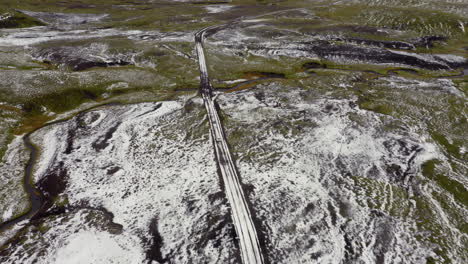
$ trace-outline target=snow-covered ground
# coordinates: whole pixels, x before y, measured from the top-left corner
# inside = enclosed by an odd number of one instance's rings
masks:
[[[205,10],[206,9],[208,13],[221,13],[227,11],[235,6],[227,5],[208,5],[210,6],[205,6]]]
[[[193,35],[197,26],[229,23],[216,32],[210,32],[206,45],[208,70],[225,88],[264,73],[285,77],[264,80],[246,90],[218,95],[219,112],[252,212],[266,259],[271,263],[467,263],[466,206],[463,193],[468,185],[465,175],[466,169],[466,95],[461,77],[441,79],[431,76],[445,74],[434,69],[466,71],[467,60],[462,43],[467,21],[450,16],[467,13],[463,0],[434,1],[373,0],[370,7],[350,6],[375,11],[366,23],[343,13],[343,1],[312,1],[317,5],[267,16],[254,15],[286,8],[287,2],[281,1],[274,5],[198,4],[190,12],[202,9],[202,14],[179,14],[177,5],[149,1],[148,6],[128,4],[121,9],[133,14],[122,20],[109,9],[109,14],[23,12],[47,22],[47,26],[0,30],[0,122],[9,128],[1,128],[0,147],[7,146],[0,164],[0,223],[13,218],[27,209],[27,194],[23,192],[24,168],[29,156],[21,136],[12,136],[20,124],[38,126],[26,102],[62,91],[65,98],[70,89],[100,86],[105,92],[96,98],[58,115],[38,101],[32,101],[44,114],[57,120],[77,115],[69,120],[46,126],[32,134],[32,139],[41,151],[34,168],[34,179],[37,185],[54,204],[34,219],[22,221],[0,235],[0,263],[188,263],[239,263],[241,259],[229,208],[216,167],[206,114],[201,98],[175,97],[174,101],[103,106],[77,114],[105,100],[156,101],[160,93],[194,90],[197,82]],[[384,21],[385,7],[411,5],[417,15],[402,22],[400,16]],[[160,5],[177,15],[145,21],[145,16],[159,11]],[[426,12],[438,7],[451,12],[437,24],[440,13]],[[402,67],[406,69],[373,71],[377,63],[380,69]],[[108,28],[105,23],[114,21],[122,27]],[[247,18],[242,22],[227,22],[243,15]],[[353,64],[369,66],[353,72]],[[82,61],[90,67],[73,69]],[[102,67],[128,65],[115,70]],[[323,8],[341,12],[328,14]],[[447,39],[438,35],[449,32]],[[438,49],[431,50],[433,41]]]
[[[3,263],[28,263],[36,258],[41,263],[60,263],[65,259],[73,259],[78,263],[107,263],[110,259],[116,263],[140,263],[147,258],[159,261],[167,257],[177,262],[199,263],[203,261],[228,263],[237,256],[229,215],[218,180],[206,123],[201,102],[193,102],[195,109],[188,113],[183,107],[183,102],[166,102],[104,107],[78,116],[67,122],[45,128],[33,134],[32,140],[42,148],[42,154],[35,171],[35,179],[40,183],[45,174],[49,178],[54,171],[66,171],[66,188],[60,196],[68,200],[69,208],[84,208],[83,214],[78,211],[72,218],[68,213],[58,216],[67,220],[47,218],[41,224],[49,228],[40,242],[30,242],[13,248]],[[113,214],[112,222],[122,226],[120,234],[110,234],[105,231],[105,223],[94,220],[86,210],[99,210],[103,208]],[[97,227],[86,227],[95,221]]]
[[[0,201],[1,199],[0,208],[0,223],[9,220],[14,216],[21,214],[28,208],[28,197],[23,188],[24,168],[29,157],[29,154],[25,147],[21,136],[16,136],[8,146],[7,150],[0,163]]]
[[[258,218],[266,230],[269,250],[268,254],[272,263],[377,263],[420,263],[431,257],[437,259],[436,246],[429,243],[423,243],[416,237],[428,235],[417,226],[415,201],[422,196],[431,200],[430,192],[421,192],[417,177],[421,176],[421,164],[432,159],[444,159],[437,146],[429,141],[428,135],[417,135],[412,128],[388,129],[389,121],[375,113],[359,109],[353,101],[319,98],[310,101],[306,100],[306,92],[290,88],[284,89],[277,85],[264,85],[253,90],[218,96],[222,111],[227,115],[226,120],[228,139],[238,157],[238,165],[244,184],[252,186],[253,191],[250,196]],[[451,257],[457,264],[464,258],[454,253]],[[462,241],[464,236],[460,231],[456,231],[457,240]],[[439,220],[447,217],[443,211],[439,211]],[[406,211],[410,217],[403,216],[402,211]]]
[[[407,66],[419,68],[436,69],[448,69],[460,67],[467,64],[467,58],[455,55],[439,54],[422,54],[411,52],[387,49],[374,44],[358,45],[354,45],[346,43],[335,42],[334,39],[340,36],[340,34],[332,35],[321,33],[315,33],[310,35],[300,34],[291,30],[284,30],[276,29],[266,24],[258,23],[260,21],[252,21],[256,23],[251,24],[247,23],[242,26],[221,30],[210,36],[206,45],[211,54],[238,56],[243,53],[243,56],[250,55],[281,60],[285,57],[306,59],[313,60],[324,60],[342,64],[374,64],[400,66]]]
[[[68,26],[73,25],[77,25],[96,22],[100,21],[109,16],[108,14],[94,14],[60,13],[38,12],[27,11],[22,9],[21,12],[29,16],[36,18],[45,23],[51,24],[55,27],[63,27],[64,25]]]
[[[434,221],[442,221],[448,217],[438,206],[427,186],[419,181],[422,163],[432,159],[446,160],[438,148],[423,134],[418,134],[410,126],[391,127],[392,119],[361,109],[351,100],[341,100],[323,97],[309,98],[302,89],[292,89],[273,84],[258,87],[254,90],[217,96],[223,114],[229,142],[238,161],[238,167],[266,243],[267,259],[274,263],[328,263],[423,262],[430,257],[437,259],[437,246],[420,238],[430,235],[418,223],[417,199],[429,199],[438,216]],[[35,168],[35,178],[38,183],[58,171],[64,171],[65,189],[59,196],[68,202],[65,213],[49,216],[27,228],[25,243],[11,246],[4,263],[28,263],[36,258],[41,263],[61,263],[65,257],[78,263],[93,262],[139,263],[148,258],[158,261],[224,263],[236,262],[238,257],[229,210],[219,183],[204,110],[200,98],[185,99],[178,101],[102,107],[80,115],[68,121],[44,128],[33,134],[32,140],[42,148],[42,154]],[[449,255],[457,264],[464,258],[456,254],[460,249],[454,244],[454,253]],[[463,234],[447,225],[457,240],[463,241]]]
[[[83,29],[61,30],[40,26],[42,27],[38,27],[23,29],[0,29],[0,46],[4,46],[8,47],[15,46],[31,46],[40,43],[51,41],[82,40],[97,38],[111,37],[115,37],[119,36],[123,37],[127,37],[131,39],[157,39],[161,41],[192,41],[192,34],[189,32],[175,32],[163,33],[156,31],[128,30],[108,29]]]

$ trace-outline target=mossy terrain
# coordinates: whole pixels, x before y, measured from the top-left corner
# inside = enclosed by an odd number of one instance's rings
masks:
[[[421,230],[431,230],[426,234],[421,233],[417,235],[420,240],[435,246],[435,251],[440,258],[437,263],[450,263],[451,259],[450,254],[463,254],[461,248],[454,246],[453,241],[458,239],[449,226],[439,220],[436,207],[429,197],[424,195],[419,195],[415,197],[410,197],[408,191],[400,187],[365,178],[355,177],[354,179],[359,189],[358,193],[362,192],[362,197],[375,197],[373,198],[363,198],[362,201],[365,201],[367,206],[380,210],[384,209],[385,212],[392,216],[402,219],[417,219],[417,227]],[[463,215],[463,211],[451,201],[450,197],[442,192],[434,192],[429,195],[435,197],[435,203],[439,203],[442,207],[445,213],[450,214],[452,223],[459,231],[466,234],[468,230]],[[429,171],[434,163],[434,160],[423,165],[423,172],[424,176],[428,176]],[[386,197],[380,203],[374,199],[376,197]],[[389,196],[389,192],[392,192],[392,200],[386,200]],[[413,200],[417,203],[411,204]],[[382,203],[385,205],[383,208]]]
[[[226,55],[208,44],[207,48],[210,74],[219,80],[259,79],[258,82],[239,87],[239,89],[255,89],[257,85],[267,82],[301,90],[314,91],[317,96],[346,99],[354,98],[360,109],[376,112],[381,115],[382,120],[404,120],[403,122],[419,128],[417,132],[431,135],[429,141],[438,145],[451,162],[449,166],[438,166],[439,162],[435,160],[422,164],[420,181],[434,188],[433,192],[414,197],[406,189],[394,184],[387,184],[371,179],[359,177],[355,178],[355,190],[362,198],[363,205],[379,210],[383,209],[385,213],[402,221],[410,221],[415,218],[417,222],[416,231],[418,240],[427,245],[433,245],[437,257],[427,259],[427,263],[451,263],[452,256],[457,255],[467,258],[462,248],[455,245],[460,238],[457,233],[466,234],[467,228],[465,219],[467,204],[466,189],[462,178],[466,173],[466,168],[462,165],[466,159],[466,139],[468,128],[466,121],[467,110],[464,98],[467,94],[466,77],[459,73],[464,69],[456,69],[452,71],[433,71],[395,66],[360,64],[344,64],[323,60],[292,59],[287,57],[272,58],[262,57],[245,54],[238,56]],[[259,150],[248,143],[257,141],[257,136],[251,134],[249,129],[240,124],[230,124],[237,128],[230,131],[228,140],[238,160],[249,163],[274,164],[280,160],[281,154],[272,146],[265,146]],[[452,29],[453,39],[430,48],[424,48],[424,53],[448,53],[465,56],[462,50],[466,36],[458,32],[455,25]],[[276,123],[271,129],[286,137],[295,135],[295,124],[289,120],[283,120]],[[252,73],[267,72],[284,75],[284,79],[259,80],[264,76]],[[450,216],[450,226],[439,219],[439,205],[443,213]],[[411,38],[431,32],[418,31],[415,25]],[[391,80],[400,80],[401,84],[394,85]],[[235,62],[231,64],[222,63],[227,60]],[[222,115],[229,120],[229,112]],[[225,87],[222,82],[218,87]],[[467,240],[460,241],[466,245]],[[396,125],[391,130],[400,127]],[[227,125],[232,121],[225,121]],[[391,199],[388,192],[392,193]]]
[[[3,13],[1,7],[0,10],[0,29],[5,28],[23,28],[37,26],[41,26],[45,25],[44,23],[38,20],[26,15],[16,11],[11,11],[4,13]]]
[[[467,234],[466,213],[468,197],[466,187],[467,133],[468,129],[466,99],[468,92],[468,78],[463,72],[467,66],[444,70],[431,70],[408,66],[358,62],[352,63],[338,60],[288,56],[263,56],[250,52],[247,47],[277,41],[285,45],[298,40],[325,40],[335,45],[360,45],[359,40],[408,43],[416,47],[405,52],[428,55],[455,55],[467,58],[468,38],[465,5],[458,1],[428,1],[426,6],[419,6],[420,1],[355,1],[329,5],[319,1],[299,1],[235,0],[225,3],[232,8],[223,13],[208,13],[206,7],[214,3],[209,1],[197,2],[102,0],[61,1],[57,0],[27,1],[3,0],[0,9],[0,36],[7,35],[11,29],[48,25],[48,23],[24,14],[21,10],[52,13],[109,15],[95,21],[67,26],[72,29],[87,31],[113,29],[120,33],[112,36],[57,39],[20,47],[1,47],[0,58],[0,118],[0,160],[5,154],[9,144],[15,137],[35,130],[66,113],[73,115],[89,108],[113,102],[130,103],[175,99],[181,95],[195,95],[199,85],[199,73],[192,33],[207,26],[225,24],[238,17],[251,18],[266,13],[289,9],[293,11],[264,16],[260,22],[239,24],[221,30],[243,34],[252,39],[224,45],[212,42],[216,38],[208,38],[205,43],[208,69],[213,85],[221,91],[255,90],[258,86],[271,83],[283,88],[275,99],[278,106],[294,104],[287,91],[300,93],[307,102],[319,99],[345,99],[355,102],[359,109],[376,113],[388,131],[409,127],[415,128],[409,132],[427,136],[424,140],[436,146],[442,156],[425,162],[417,171],[416,180],[423,191],[413,193],[400,185],[365,177],[350,176],[362,206],[377,210],[400,221],[415,221],[415,235],[420,241],[433,247],[438,257],[427,259],[427,263],[450,263],[452,254],[467,255],[456,245],[457,233]],[[264,149],[246,144],[262,137],[240,123],[230,123],[230,113],[220,110],[220,115],[229,131],[228,141],[237,161],[275,166],[284,154],[272,144]],[[289,120],[277,117],[266,129],[285,140],[294,140],[318,124],[292,116]],[[180,131],[193,126],[192,133],[185,136],[191,140],[206,139],[208,124],[203,107],[192,102],[187,104],[184,111],[195,112],[176,126]],[[84,69],[74,67],[78,60],[100,62],[106,60],[125,61],[125,65],[95,64]],[[48,231],[50,226],[44,222],[32,227],[37,238]],[[159,136],[180,140],[175,131],[162,129]],[[357,126],[366,122],[358,115],[349,114],[349,119]],[[55,197],[55,206],[68,206],[68,197]],[[176,33],[177,37],[164,39],[155,33]],[[47,30],[54,32],[57,26],[52,19]],[[441,211],[449,217],[448,223],[439,217]],[[285,228],[292,234],[296,231],[293,225]],[[70,55],[74,50],[83,51],[83,55]],[[436,37],[434,42],[424,42],[428,37]],[[241,47],[233,52],[229,49],[236,45]],[[395,47],[386,50],[401,51]],[[366,47],[383,48],[366,44]]]
[[[460,22],[464,20],[461,16],[433,10],[426,10],[418,8],[404,7],[396,7],[392,8],[384,7],[378,7],[368,8],[364,5],[357,5],[355,6],[340,6],[332,8],[328,8],[320,11],[317,14],[326,18],[333,19],[339,19],[339,21],[348,23],[352,21],[361,25],[384,27],[396,30],[412,31],[420,35],[434,35],[441,34],[449,36],[454,35],[461,35]]]
[[[463,205],[468,206],[468,194],[467,190],[463,184],[449,177],[444,175],[440,172],[437,172],[436,167],[439,162],[436,160],[431,160],[422,165],[422,173],[426,178],[431,180],[437,183],[440,187],[444,189],[448,192],[453,195],[454,199]]]

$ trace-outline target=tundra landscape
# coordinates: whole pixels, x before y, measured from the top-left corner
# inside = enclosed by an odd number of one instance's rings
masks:
[[[468,2],[464,0],[154,0],[23,0],[2,0],[0,4],[0,263],[123,263],[241,263],[245,264],[304,263],[468,263],[468,101]]]

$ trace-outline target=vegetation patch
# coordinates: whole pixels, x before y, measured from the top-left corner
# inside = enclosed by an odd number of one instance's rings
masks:
[[[46,25],[42,22],[19,12],[12,11],[5,13],[1,14],[1,11],[0,14],[0,29],[3,28],[23,28],[37,26],[42,26]]]
[[[318,15],[325,18],[331,19],[345,23],[352,21],[361,25],[365,25],[390,28],[396,30],[412,31],[420,35],[443,35],[448,36],[459,35],[463,33],[460,28],[460,21],[466,20],[458,15],[448,13],[441,11],[423,9],[419,8],[403,7],[386,7],[374,6],[371,8],[365,5],[353,5],[349,6],[343,5],[341,6],[335,6],[331,8],[324,8],[319,11]]]
[[[422,171],[423,175],[429,179],[433,180],[435,182],[441,187],[453,195],[453,196],[457,201],[465,206],[468,206],[468,191],[463,184],[449,177],[437,172],[437,165],[441,163],[436,160],[430,160],[422,165]]]

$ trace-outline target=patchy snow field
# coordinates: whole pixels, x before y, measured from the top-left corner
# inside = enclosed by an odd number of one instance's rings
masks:
[[[428,135],[417,135],[411,127],[392,128],[392,119],[372,112],[359,109],[352,100],[338,100],[321,97],[307,100],[307,91],[273,85],[261,86],[254,90],[218,96],[218,100],[226,121],[228,140],[238,158],[238,165],[243,182],[251,188],[250,199],[266,234],[269,249],[268,256],[272,263],[420,263],[429,258],[438,259],[437,246],[431,243],[422,243],[420,238],[429,235],[418,224],[418,211],[415,200],[422,199],[432,200],[431,208],[436,208],[440,205],[432,199],[431,188],[420,182],[422,163],[432,159],[444,159],[437,146],[428,141]],[[453,244],[451,259],[460,264],[463,257],[455,252],[463,252],[463,248]],[[447,228],[458,242],[466,239],[465,235],[448,224]],[[437,210],[438,221],[447,217],[443,210]]]
[[[210,6],[205,6],[205,10],[206,9],[208,13],[221,13],[227,11],[235,6],[227,5],[208,5]]]
[[[29,206],[28,201],[28,195],[24,192],[23,188],[24,168],[29,156],[23,142],[23,138],[18,136],[14,138],[12,142],[8,146],[7,150],[0,163],[0,213],[0,223],[9,220],[14,216],[21,214],[27,210]]]
[[[62,27],[72,25],[77,25],[89,23],[97,22],[109,16],[106,14],[76,14],[58,13],[38,12],[34,12],[23,10],[21,12],[32,17],[34,17],[45,23],[52,25],[55,27]]]
[[[259,23],[255,21],[245,20],[247,22],[236,28],[228,28],[217,32],[211,36],[206,45],[210,53],[221,55],[239,56],[241,53],[244,58],[248,55],[269,58],[283,59],[284,57],[331,61],[340,64],[369,64],[403,66],[435,70],[457,68],[467,64],[467,58],[455,55],[435,54],[422,54],[383,48],[385,41],[381,42],[375,41],[378,45],[364,40],[362,45],[354,45],[351,40],[341,40],[339,34],[335,35],[320,34],[316,33],[309,35],[296,32],[292,30],[278,29],[266,24]],[[406,50],[406,45],[398,48]],[[414,44],[404,43],[410,46]]]
[[[175,32],[163,33],[156,31],[128,30],[108,29],[96,29],[90,30],[84,29],[60,30],[44,27],[33,27],[35,28],[21,29],[0,29],[0,46],[12,47],[13,46],[30,46],[49,41],[83,40],[108,37],[126,37],[130,39],[156,39],[169,42],[172,41],[191,41],[193,37],[190,32]]]
[[[61,181],[66,187],[58,196],[68,201],[64,214],[45,218],[39,225],[47,227],[40,241],[34,241],[35,232],[28,232],[29,239],[25,245],[10,247],[11,253],[2,263],[28,263],[35,259],[42,263],[61,263],[65,259],[72,259],[78,263],[107,263],[112,260],[118,263],[141,263],[143,259],[162,261],[167,258],[180,263],[220,262],[229,263],[237,258],[232,233],[231,220],[220,188],[203,109],[197,102],[191,102],[193,110],[189,113],[183,108],[183,102],[166,102],[104,107],[78,116],[69,121],[44,128],[33,134],[32,141],[41,147],[42,154],[35,171],[35,178],[45,195],[51,195],[53,188],[42,183],[60,172]],[[112,217],[106,221],[97,221],[88,211],[103,211]],[[120,226],[113,235],[105,231],[109,225]]]
[[[214,156],[205,109],[195,90],[200,86],[193,34],[203,28],[219,24],[206,32],[205,52],[208,70],[217,93],[219,112],[252,212],[265,258],[270,263],[468,263],[467,141],[466,75],[468,66],[466,33],[468,5],[465,0],[279,1],[135,1],[71,1],[3,0],[0,18],[0,223],[27,212],[29,184],[24,186],[25,166],[30,156],[23,138],[28,132],[40,155],[34,160],[33,181],[47,201],[34,217],[0,229],[0,263],[241,263],[239,247]]]

